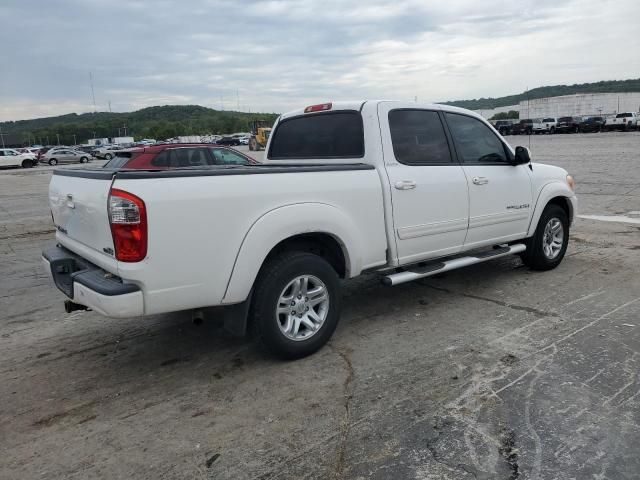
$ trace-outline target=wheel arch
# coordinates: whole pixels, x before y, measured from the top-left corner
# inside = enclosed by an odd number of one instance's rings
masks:
[[[566,184],[558,181],[549,183],[542,188],[538,196],[530,224],[527,233],[527,237],[533,236],[540,218],[547,205],[551,204],[555,204],[561,207],[566,212],[570,225],[575,215],[575,209],[573,199],[575,195]]]
[[[353,231],[353,222],[344,211],[332,205],[317,203],[303,203],[279,207],[264,214],[253,224],[243,239],[234,263],[223,299],[224,305],[243,301],[247,298],[260,271],[267,260],[272,256],[284,251],[297,250],[306,251],[318,254],[327,260],[341,277],[348,278],[359,274],[362,269],[362,260],[353,253],[359,251],[358,246],[360,242]]]

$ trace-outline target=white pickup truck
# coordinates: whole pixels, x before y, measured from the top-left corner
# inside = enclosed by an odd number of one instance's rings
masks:
[[[621,130],[625,131],[633,129],[637,129],[640,125],[640,118],[637,113],[631,112],[626,112],[622,113],[619,113],[613,117],[607,118],[605,122],[605,130]]]
[[[534,134],[542,134],[546,133],[550,134],[554,134],[556,130],[557,123],[557,119],[553,117],[545,117],[547,118],[538,119],[534,120],[532,129]]]
[[[58,245],[43,251],[43,259],[57,286],[67,295],[67,311],[89,308],[109,317],[129,317],[216,306],[221,308],[226,327],[239,334],[250,324],[265,347],[281,357],[295,358],[310,354],[328,341],[339,319],[341,279],[350,279],[366,272],[379,272],[383,283],[390,286],[508,255],[519,253],[526,265],[542,271],[556,267],[563,259],[577,205],[573,179],[561,168],[530,162],[529,151],[522,146],[513,150],[486,120],[472,112],[450,106],[380,101],[315,105],[279,116],[274,125],[263,164],[165,170],[121,170],[91,169],[55,170],[50,185],[49,196]]]

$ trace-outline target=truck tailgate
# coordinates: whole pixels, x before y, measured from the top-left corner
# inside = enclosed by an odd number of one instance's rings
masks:
[[[54,173],[49,188],[49,200],[54,224],[57,230],[56,237],[61,244],[73,250],[77,242],[85,246],[83,254],[88,250],[92,253],[90,261],[101,263],[99,257],[107,257],[113,260],[114,247],[108,215],[108,197],[112,182],[112,172],[107,171],[81,170],[59,170]]]

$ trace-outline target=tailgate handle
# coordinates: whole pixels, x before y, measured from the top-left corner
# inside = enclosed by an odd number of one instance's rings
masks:
[[[73,200],[73,195],[71,194],[67,194],[66,197],[66,204],[68,208],[72,208],[73,209],[75,208],[75,204]]]

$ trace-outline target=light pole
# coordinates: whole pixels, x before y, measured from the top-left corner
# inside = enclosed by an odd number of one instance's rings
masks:
[[[75,145],[77,144],[76,139],[76,134],[73,134],[74,144]]]
[[[6,134],[2,133],[1,128],[0,129],[0,137],[2,140],[2,147],[5,148],[4,135]]]
[[[60,144],[60,139],[59,134],[56,134],[57,140],[58,147]]]

